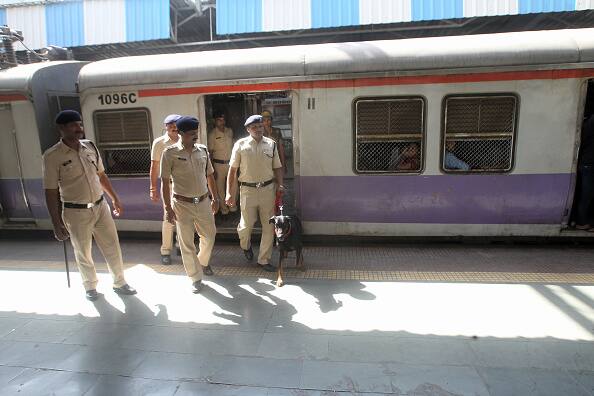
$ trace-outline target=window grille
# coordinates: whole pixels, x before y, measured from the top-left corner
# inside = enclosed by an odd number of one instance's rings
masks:
[[[419,173],[422,168],[422,160],[424,133],[424,100],[419,97],[409,98],[384,98],[378,99],[370,98],[360,99],[355,102],[356,125],[355,138],[355,168],[357,173]]]
[[[512,169],[513,161],[513,152],[517,111],[517,98],[512,95],[499,95],[495,96],[449,96],[444,102],[444,135],[442,151],[442,169],[446,172],[507,172]]]
[[[149,173],[151,163],[150,154],[152,136],[148,109],[131,109],[129,110],[120,110],[98,111],[94,113],[94,122],[97,145],[102,157],[107,174],[119,176],[134,176],[145,175]]]

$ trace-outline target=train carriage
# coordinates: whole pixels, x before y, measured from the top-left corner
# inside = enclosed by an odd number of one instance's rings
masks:
[[[150,142],[161,133],[163,118],[169,113],[194,114],[201,120],[201,137],[205,143],[213,109],[224,108],[236,138],[244,135],[242,119],[265,108],[274,112],[276,124],[282,128],[289,159],[288,177],[291,190],[286,203],[301,215],[307,235],[446,236],[562,236],[572,207],[580,129],[584,113],[592,112],[594,104],[586,100],[594,75],[594,29],[563,30],[232,50],[119,58],[90,63],[80,70],[79,89],[87,137],[96,141],[111,177],[127,208],[123,219],[117,221],[120,230],[160,230],[161,207],[148,199]],[[233,231],[231,224],[218,230]]]
[[[52,228],[45,204],[41,180],[42,152],[57,141],[58,135],[53,123],[54,115],[63,108],[79,108],[78,96],[76,86],[79,70],[86,63],[71,61],[66,62],[47,62],[24,65],[0,71],[0,149],[0,228]]]

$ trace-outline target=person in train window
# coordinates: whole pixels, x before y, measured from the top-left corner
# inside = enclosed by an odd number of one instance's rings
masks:
[[[409,170],[414,171],[420,169],[419,151],[419,147],[418,143],[409,143],[403,150],[396,167],[397,170]]]
[[[578,163],[578,173],[575,217],[576,229],[594,231],[593,205],[594,199],[594,115],[590,115],[584,122],[582,126],[581,139]]]
[[[158,202],[160,195],[157,189],[157,182],[159,175],[160,164],[163,151],[168,147],[176,143],[179,138],[177,127],[175,123],[181,116],[176,114],[171,114],[165,117],[164,122],[166,133],[155,139],[152,144],[151,153],[150,182],[149,197],[154,202]],[[171,252],[173,245],[173,241],[174,225],[167,221],[164,209],[164,216],[162,224],[162,244],[160,249],[161,257],[161,263],[167,265],[171,265]]]
[[[233,145],[233,131],[225,126],[225,116],[223,110],[216,110],[213,115],[215,127],[209,133],[207,139],[207,143],[215,173],[216,186],[219,197],[224,197],[225,193],[227,176],[229,168],[229,162]],[[230,212],[237,212],[237,207],[230,208],[223,202],[220,203],[220,213],[225,216]]]
[[[120,295],[129,295],[136,294],[136,290],[128,285],[124,277],[122,255],[115,223],[111,216],[109,207],[103,195],[105,191],[111,199],[114,208],[113,214],[119,217],[122,213],[122,205],[105,172],[101,157],[93,143],[89,141],[81,142],[78,137],[82,132],[82,118],[78,112],[71,110],[63,110],[55,118],[62,139],[43,154],[43,182],[47,207],[52,221],[56,239],[63,241],[70,237],[77,265],[83,281],[87,299],[94,301],[100,297],[95,288],[98,282],[92,254],[92,242],[93,236],[104,256],[113,279],[113,290]]]
[[[165,207],[166,217],[169,222],[176,224],[182,255],[182,261],[187,275],[192,279],[193,293],[199,293],[202,286],[202,275],[214,275],[209,263],[215,242],[216,230],[214,215],[219,209],[219,199],[213,174],[214,172],[206,146],[201,144],[197,144],[199,123],[197,118],[184,116],[175,121],[180,134],[180,138],[177,143],[166,148],[163,153],[161,163],[161,179],[162,197]],[[194,240],[194,229],[198,232],[200,238],[199,251],[197,255]],[[212,199],[209,198],[209,191]]]
[[[444,166],[446,170],[458,170],[469,171],[470,167],[467,163],[460,159],[454,154],[454,150],[456,145],[456,141],[446,141],[446,150],[444,160]]]
[[[285,157],[285,153],[282,138],[281,130],[278,128],[272,128],[272,114],[269,110],[264,110],[261,114],[263,120],[264,132],[264,136],[270,138],[276,142],[278,149],[279,156],[283,169],[286,174],[287,168]]]
[[[259,217],[261,224],[262,233],[257,263],[266,271],[276,271],[275,267],[270,264],[272,253],[274,230],[273,225],[269,223],[269,219],[274,215],[274,208],[276,192],[284,192],[282,166],[278,153],[277,145],[274,140],[263,136],[264,131],[262,115],[251,115],[244,124],[250,136],[238,140],[234,145],[231,156],[226,193],[226,204],[230,207],[236,206],[235,197],[238,181],[240,186],[240,198],[241,218],[237,228],[241,246],[248,261],[253,260],[253,250],[251,244],[251,235],[254,224]],[[240,170],[239,181],[237,174]]]

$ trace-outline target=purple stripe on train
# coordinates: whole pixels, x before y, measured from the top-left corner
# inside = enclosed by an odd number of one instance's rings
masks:
[[[571,180],[571,174],[534,174],[530,175],[449,175],[427,176],[388,176],[298,177],[294,180],[303,221],[312,221],[388,223],[477,224],[561,224]],[[162,205],[153,203],[148,198],[148,178],[144,178],[112,179],[114,187],[122,199],[125,211],[122,220],[162,220]],[[22,198],[18,181],[13,179],[0,179],[0,198],[5,210],[14,210],[14,217],[28,217]],[[33,213],[35,218],[48,218],[41,180],[26,180],[26,186]]]
[[[568,174],[523,174],[519,175],[447,175],[425,176],[388,176],[300,177],[301,210],[302,220],[322,222],[415,223],[450,224],[561,224],[572,175]]]
[[[149,198],[148,192],[149,180],[146,178],[111,179],[113,185],[121,200],[124,207],[124,214],[120,219],[131,220],[162,220],[162,208],[161,203],[153,203]],[[19,180],[13,179],[0,179],[0,202],[3,206],[5,213],[8,217],[19,218],[27,218],[31,217],[22,197],[22,191]],[[46,208],[44,192],[42,186],[42,181],[39,179],[29,179],[25,181],[25,186],[34,218],[39,219],[50,218]]]

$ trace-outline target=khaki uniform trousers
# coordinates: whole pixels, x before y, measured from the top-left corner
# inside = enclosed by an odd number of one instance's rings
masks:
[[[202,279],[203,272],[202,267],[208,267],[215,241],[216,232],[216,228],[210,204],[210,200],[207,198],[196,204],[174,200],[172,206],[177,218],[176,224],[183,264],[187,275],[195,282]],[[196,230],[200,238],[199,251],[197,255],[194,240],[194,230]]]
[[[122,255],[115,223],[111,215],[109,206],[104,199],[100,205],[86,209],[80,209],[64,208],[62,214],[63,221],[69,233],[79,271],[86,291],[95,289],[98,281],[92,254],[92,239],[94,238],[106,261],[109,270],[113,278],[113,287],[121,287],[127,283],[124,277]]]
[[[162,243],[160,251],[162,255],[170,255],[173,245],[173,235],[175,226],[169,222],[166,218],[166,211],[164,214],[162,225]]]
[[[258,218],[260,219],[262,232],[259,252],[258,257],[258,264],[263,265],[268,264],[272,255],[274,236],[274,226],[269,223],[269,219],[274,215],[275,193],[275,182],[269,185],[261,188],[257,188],[245,186],[240,186],[240,196],[241,218],[237,229],[240,241],[240,245],[243,250],[249,249],[251,245],[251,235],[254,224]]]
[[[221,201],[220,206],[220,211],[224,216],[230,212],[234,212],[238,210],[236,206],[230,208],[224,204],[226,189],[226,182],[229,169],[229,164],[222,164],[214,162],[212,164],[214,168],[216,176],[215,178],[218,195]]]

